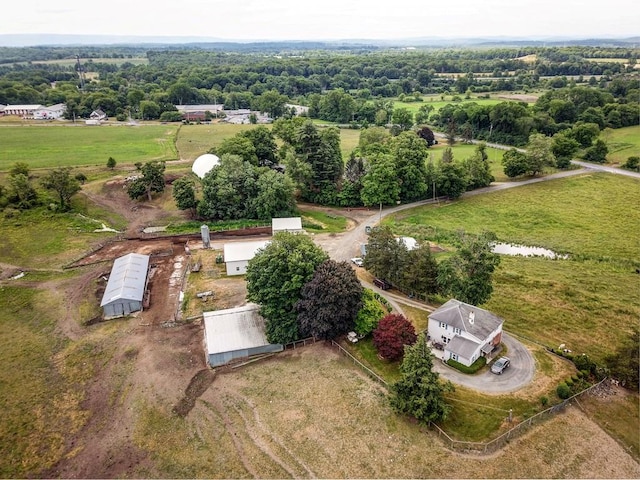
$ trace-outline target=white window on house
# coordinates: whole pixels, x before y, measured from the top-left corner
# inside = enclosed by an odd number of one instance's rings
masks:
[[[453,361],[458,361],[458,355],[451,352],[450,353],[450,359],[455,360]]]
[[[236,271],[240,271],[240,267],[238,267],[240,266],[236,267]]]
[[[461,330],[458,328],[454,328],[454,333],[457,334],[461,334]]]
[[[439,323],[440,328],[441,328],[445,330],[447,330],[447,324],[442,322]]]

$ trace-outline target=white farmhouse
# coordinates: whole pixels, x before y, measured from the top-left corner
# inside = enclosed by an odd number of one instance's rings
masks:
[[[451,299],[429,315],[428,328],[429,339],[444,346],[444,360],[451,359],[467,366],[472,364],[481,356],[486,356],[500,344],[504,320],[489,311],[480,308],[457,300]]]
[[[248,263],[256,254],[260,250],[264,248],[269,244],[269,240],[261,240],[263,241],[238,242],[226,243],[223,248],[224,254],[224,260],[226,264],[226,271],[228,276],[246,274]]]

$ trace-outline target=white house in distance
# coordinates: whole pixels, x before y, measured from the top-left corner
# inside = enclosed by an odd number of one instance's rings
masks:
[[[301,217],[288,217],[284,218],[272,218],[272,236],[279,232],[285,231],[295,233],[303,233]]]
[[[267,341],[265,333],[265,320],[258,314],[259,306],[255,304],[247,304],[245,306],[203,313],[204,323],[204,337],[208,363],[213,367],[225,364],[236,359],[247,358],[254,355],[283,351],[283,344],[271,344]]]
[[[428,328],[428,333],[431,340],[444,345],[444,360],[452,359],[464,365],[469,366],[475,362],[480,356],[487,355],[501,342],[503,324],[504,320],[489,311],[480,308],[454,299],[451,299],[429,315]]]
[[[111,318],[125,316],[143,309],[143,303],[147,282],[147,275],[150,256],[141,254],[131,253],[115,259],[100,306],[103,308],[105,318]]]
[[[33,118],[39,120],[55,120],[63,117],[66,110],[66,104],[60,103],[47,107],[42,107],[38,109],[33,112]]]
[[[269,244],[269,240],[261,240],[263,241],[240,242],[233,242],[224,244],[223,250],[224,260],[226,264],[226,272],[228,276],[246,274],[248,263],[256,254],[259,250],[264,248]]]

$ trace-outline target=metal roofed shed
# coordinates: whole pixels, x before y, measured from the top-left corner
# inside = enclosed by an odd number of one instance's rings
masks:
[[[272,234],[279,232],[285,231],[295,233],[303,233],[301,217],[288,217],[284,218],[272,218]]]
[[[256,254],[259,250],[264,248],[271,242],[268,240],[261,240],[263,241],[240,242],[233,242],[224,244],[223,250],[224,256],[224,260],[226,264],[226,271],[227,275],[242,275],[246,273],[248,263]]]
[[[248,304],[247,305],[230,309],[207,312],[203,313],[205,330],[204,335],[208,362],[213,367],[223,365],[234,360],[267,353],[279,352],[283,350],[283,344],[271,344],[267,341],[265,331],[265,320],[259,314],[259,304]]]
[[[132,253],[115,259],[100,306],[103,308],[105,318],[121,317],[143,309],[143,301],[147,283],[147,276],[150,256]]]

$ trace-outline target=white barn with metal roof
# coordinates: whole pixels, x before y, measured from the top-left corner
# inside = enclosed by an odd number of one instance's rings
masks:
[[[287,217],[285,218],[272,218],[272,234],[274,235],[279,232],[284,231],[295,233],[303,233],[301,217]]]
[[[261,240],[263,241],[239,242],[226,243],[223,248],[224,256],[224,260],[226,264],[226,271],[227,275],[242,275],[246,273],[248,263],[256,254],[259,250],[264,248],[271,242],[268,240]]]
[[[147,276],[150,256],[133,253],[115,259],[100,306],[103,308],[105,318],[111,318],[125,316],[143,309],[143,301],[147,283]]]
[[[204,337],[208,363],[213,367],[222,365],[234,360],[260,354],[283,351],[283,344],[271,344],[267,341],[265,331],[265,320],[259,314],[259,305],[250,303],[245,306],[203,313],[204,321]]]

